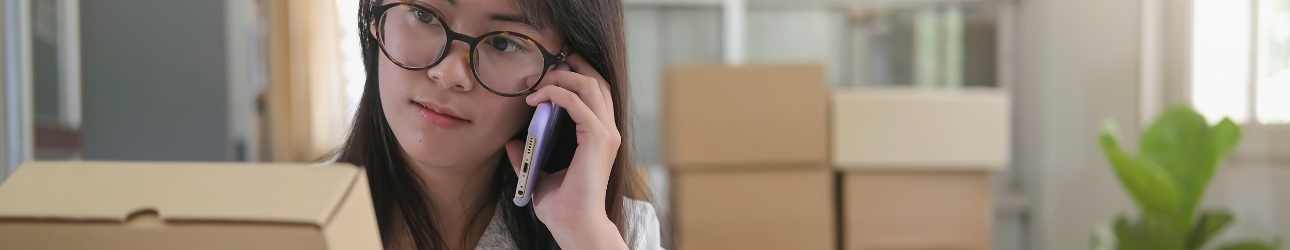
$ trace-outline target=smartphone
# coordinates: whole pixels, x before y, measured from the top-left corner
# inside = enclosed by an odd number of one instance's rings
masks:
[[[550,174],[567,169],[577,147],[575,125],[565,109],[549,103],[543,103],[538,106],[527,129],[528,135],[524,137],[525,143],[514,199],[515,205],[522,207],[528,204],[532,199],[532,193],[540,171]]]

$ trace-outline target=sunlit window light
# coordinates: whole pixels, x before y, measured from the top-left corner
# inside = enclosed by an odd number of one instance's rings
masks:
[[[1271,124],[1290,123],[1290,1],[1284,0],[1261,0],[1259,6],[1259,36],[1260,74],[1261,78],[1256,88],[1256,116],[1260,123]]]
[[[1290,123],[1290,69],[1282,69],[1277,75],[1270,79],[1263,81],[1259,86],[1257,96],[1257,114],[1260,123],[1271,124],[1279,124]]]
[[[1250,47],[1252,33],[1250,1],[1214,0],[1195,0],[1194,5],[1194,18],[1192,38],[1192,81],[1191,98],[1196,109],[1212,121],[1220,120],[1224,117],[1229,117],[1242,124],[1250,119],[1249,94],[1251,72]]]
[[[343,87],[345,104],[347,111],[345,117],[346,124],[350,124],[353,118],[363,91],[365,76],[361,54],[357,27],[355,22],[358,11],[358,6],[353,0],[335,0],[337,15],[336,19],[341,38],[339,42],[342,60],[341,68],[344,79]]]

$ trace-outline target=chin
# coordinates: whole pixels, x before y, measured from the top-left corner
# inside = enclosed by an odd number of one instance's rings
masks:
[[[452,152],[454,148],[443,145],[422,142],[411,145],[404,145],[403,147],[406,151],[407,156],[409,162],[415,162],[420,163],[426,166],[441,167],[456,165],[460,161],[456,158],[460,157],[460,154]]]

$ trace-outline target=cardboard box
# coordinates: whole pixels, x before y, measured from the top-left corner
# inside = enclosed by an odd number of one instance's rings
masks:
[[[844,250],[911,250],[932,249],[991,250],[991,224],[992,218],[991,187],[988,175],[984,172],[934,173],[927,172],[909,173],[881,172],[877,173],[861,172],[850,172],[843,175],[842,204]]]
[[[978,170],[999,169],[1008,165],[1010,154],[1010,115],[1008,98],[1005,92],[984,90],[962,91],[934,91],[907,89],[855,89],[835,91],[832,101],[832,149],[833,167],[850,170],[895,169],[902,170]]]
[[[808,168],[827,166],[828,158],[827,126],[828,90],[823,66],[816,64],[802,65],[750,65],[735,67],[720,65],[689,65],[674,67],[665,72],[663,83],[662,147],[664,163],[671,168],[737,168],[766,165],[784,165]]]
[[[831,250],[836,248],[834,175],[831,171],[822,168],[817,170],[803,170],[799,169],[779,170],[718,171],[685,173],[675,173],[672,178],[672,211],[676,245],[679,250],[718,250],[723,249],[760,250],[800,249],[805,250]]]
[[[0,188],[0,249],[362,249],[382,249],[365,173],[362,169],[348,165],[330,165],[326,166],[269,164],[79,162],[37,162],[23,165]]]

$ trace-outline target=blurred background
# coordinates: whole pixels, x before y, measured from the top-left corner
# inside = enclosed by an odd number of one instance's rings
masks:
[[[961,145],[983,145],[980,161],[921,161],[916,149],[935,139],[888,136],[878,143],[911,146],[915,156],[892,160],[878,169],[862,167],[829,167],[825,238],[782,239],[825,242],[829,248],[861,249],[849,221],[848,175],[867,173],[963,173],[982,176],[981,196],[966,201],[984,210],[981,234],[971,240],[919,245],[919,238],[880,249],[1090,249],[1091,229],[1137,210],[1096,143],[1101,122],[1112,118],[1119,126],[1123,144],[1136,151],[1137,139],[1155,116],[1173,105],[1190,105],[1212,121],[1230,117],[1246,129],[1242,142],[1216,175],[1201,206],[1227,207],[1240,218],[1220,239],[1290,237],[1290,49],[1290,0],[624,0],[634,121],[635,150],[649,180],[671,247],[708,237],[679,227],[691,219],[671,216],[688,204],[674,202],[690,190],[672,190],[681,168],[670,166],[667,130],[670,83],[687,80],[668,74],[691,65],[818,65],[829,94],[820,94],[821,113],[846,111],[835,94],[857,92],[868,103],[896,100],[892,107],[918,107],[883,117],[909,120],[945,116],[972,124],[941,123],[928,129],[953,132],[1003,131],[989,135],[953,137]],[[237,0],[203,1],[122,0],[3,0],[3,51],[0,146],[0,180],[27,161],[187,161],[310,162],[330,153],[346,135],[364,80],[356,27],[357,0]],[[844,144],[837,119],[826,121],[832,147]],[[840,165],[852,153],[833,148],[820,161]],[[961,102],[986,104],[970,109],[951,109]],[[918,170],[900,170],[911,157]],[[938,100],[939,105],[921,106],[920,100]],[[913,126],[904,134],[918,134],[920,127]],[[930,156],[943,147],[928,146]],[[913,206],[905,216],[918,216]],[[930,203],[954,207],[962,204]]]

